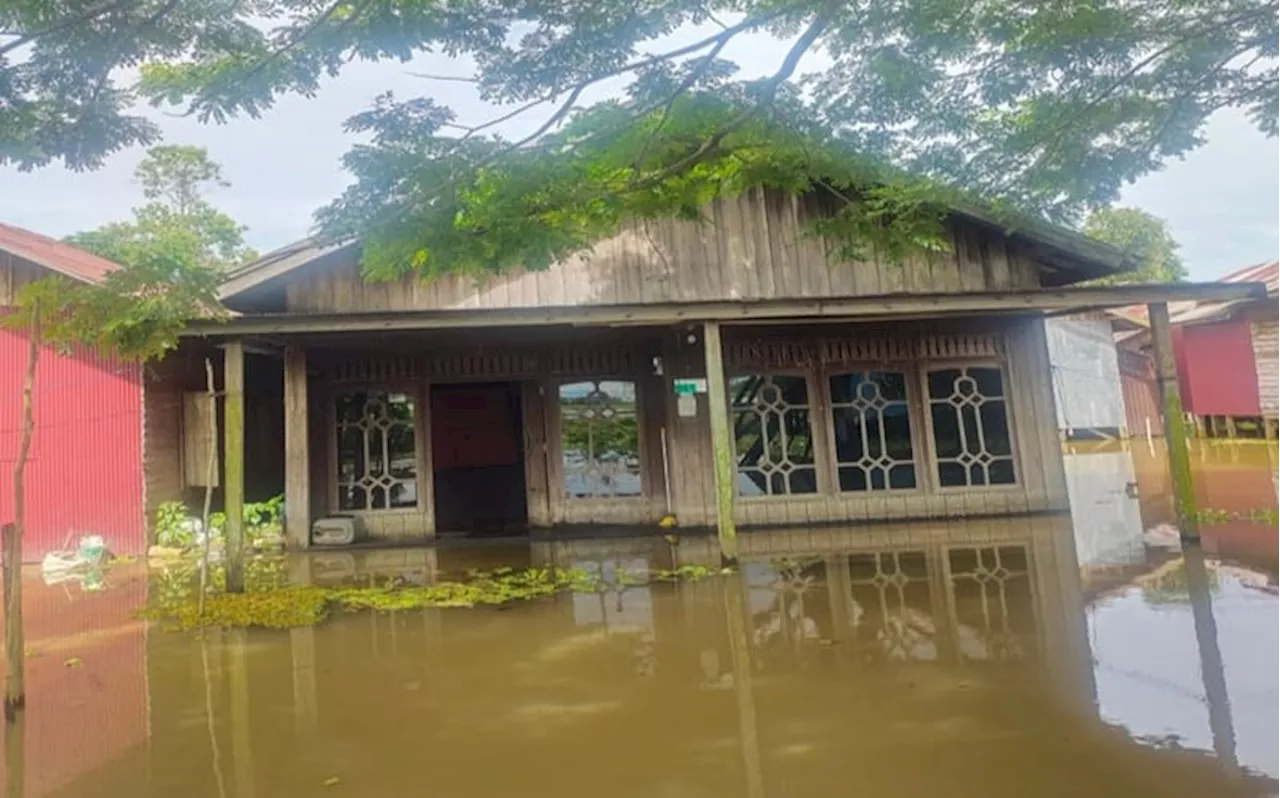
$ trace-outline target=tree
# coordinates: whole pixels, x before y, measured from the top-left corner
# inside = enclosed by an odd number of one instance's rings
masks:
[[[176,253],[217,271],[225,271],[255,258],[257,254],[244,243],[243,234],[246,228],[213,207],[203,196],[208,186],[230,186],[222,177],[220,166],[209,159],[206,148],[191,146],[158,146],[150,148],[134,173],[150,202],[134,210],[133,221],[115,223],[67,237],[69,242],[119,263],[128,264],[157,257],[173,257]]]
[[[109,274],[101,284],[87,285],[56,276],[35,281],[20,288],[15,310],[0,321],[5,326],[23,331],[30,341],[23,391],[21,437],[13,471],[13,523],[5,526],[3,544],[4,631],[6,658],[4,713],[7,722],[15,722],[25,703],[25,676],[21,579],[22,541],[25,523],[25,469],[33,437],[36,396],[34,389],[41,350],[47,346],[58,348],[86,347],[120,359],[144,361],[158,357],[176,346],[178,334],[192,318],[218,316],[222,312],[217,299],[219,275],[191,256],[190,251],[179,247],[166,251],[156,247]]]
[[[439,230],[437,196],[461,196],[460,210],[495,219],[498,208],[516,213],[544,179],[564,202],[535,202],[536,231],[552,251],[609,228],[593,209],[620,188],[615,159],[574,161],[571,170],[592,175],[592,185],[565,197],[565,172],[528,166],[521,155],[579,149],[585,142],[563,134],[584,113],[598,125],[578,124],[592,146],[628,141],[628,125],[646,126],[635,160],[666,152],[658,166],[624,185],[652,190],[646,213],[688,213],[683,178],[761,144],[743,131],[799,127],[813,139],[784,153],[789,179],[805,172],[793,159],[815,148],[876,158],[910,176],[940,180],[1033,214],[1074,223],[1086,209],[1111,202],[1123,184],[1200,145],[1203,121],[1218,108],[1243,108],[1268,136],[1277,133],[1277,0],[1104,0],[1095,4],[1025,0],[907,0],[897,3],[778,0],[655,0],[646,4],[535,0],[443,4],[418,0],[264,0],[223,5],[207,0],[179,3],[182,13],[170,22],[161,0],[132,0],[73,12],[47,2],[25,2],[0,25],[21,47],[31,46],[29,77],[20,64],[2,67],[0,86],[18,101],[0,102],[0,127],[14,129],[0,159],[33,166],[55,156],[90,164],[116,136],[126,102],[140,96],[177,105],[206,121],[260,113],[284,93],[314,94],[321,78],[355,60],[406,60],[423,51],[441,52],[476,64],[472,76],[443,76],[472,85],[483,99],[512,109],[492,119],[463,121],[432,98],[388,99],[352,123],[376,139],[347,157],[358,179],[353,194],[324,215],[329,234],[362,233],[377,274],[378,237],[392,234],[394,252],[410,251],[424,271],[453,268],[431,242],[407,250],[413,226]],[[83,61],[62,39],[100,55],[104,40],[119,39],[141,81],[122,88],[96,66],[87,84],[111,87],[110,102],[80,88],[64,97],[61,61]],[[787,49],[761,79],[746,79],[722,56],[733,41],[750,35],[775,36]],[[113,135],[38,136],[32,132],[84,117]],[[580,101],[607,81],[622,88],[622,99],[582,111]],[[502,137],[494,132],[546,108],[526,137]],[[708,97],[736,101],[692,125]],[[845,225],[873,227],[879,214],[850,210]],[[483,232],[463,213],[454,239]],[[800,69],[806,54],[826,59],[819,69]],[[393,193],[411,188],[417,207]],[[704,193],[715,181],[698,175]]]
[[[1138,262],[1135,272],[1099,281],[1110,284],[1123,283],[1168,283],[1181,281],[1187,277],[1187,270],[1178,253],[1180,246],[1174,239],[1163,220],[1139,209],[1133,208],[1118,207],[1100,209],[1090,214],[1083,228],[1086,234],[1116,246]]]
[[[77,3],[58,0],[20,0],[0,4],[0,165],[11,163],[27,170],[60,160],[72,169],[98,168],[107,156],[129,146],[153,144],[159,137],[159,128],[134,110],[138,97],[135,76],[141,63],[164,63],[196,53],[228,58],[238,53],[246,56],[261,46],[265,35],[253,25],[254,3],[217,0],[86,0]]]

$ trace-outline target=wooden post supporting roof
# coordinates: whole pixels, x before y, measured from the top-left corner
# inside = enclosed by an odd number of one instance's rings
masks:
[[[1184,540],[1199,540],[1198,516],[1186,434],[1184,413],[1179,386],[1168,307],[1166,303],[1152,303],[1148,307],[1157,376],[1161,392],[1164,428],[1179,527]]]
[[[736,489],[732,439],[728,410],[728,396],[719,323],[709,322],[704,325],[704,349],[715,481],[717,530],[722,560],[727,566],[736,563],[738,554],[737,536],[734,510]]]
[[[225,554],[227,566],[226,583],[228,593],[238,593],[244,591],[244,509],[245,487],[244,481],[245,449],[245,393],[244,349],[241,341],[231,341],[224,346],[224,383],[225,393],[224,416],[224,472]]]
[[[289,548],[305,548],[309,546],[311,521],[310,476],[307,368],[307,352],[302,346],[288,345],[284,352],[284,403],[285,533]]]

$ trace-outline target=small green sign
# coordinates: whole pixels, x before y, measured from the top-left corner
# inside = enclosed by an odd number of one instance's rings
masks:
[[[705,393],[707,389],[706,380],[702,378],[696,378],[692,379],[674,379],[674,391],[677,396],[692,396],[701,393]]]

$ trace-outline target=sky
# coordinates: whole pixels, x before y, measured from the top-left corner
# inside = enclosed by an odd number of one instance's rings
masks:
[[[248,226],[247,241],[262,253],[297,240],[309,233],[313,211],[340,194],[350,180],[339,163],[342,155],[357,139],[341,130],[344,119],[369,107],[380,92],[393,91],[400,98],[428,93],[454,108],[463,124],[482,122],[496,115],[466,84],[424,79],[411,73],[468,75],[470,63],[427,55],[406,64],[353,64],[337,78],[327,80],[314,98],[288,96],[258,119],[237,119],[223,125],[206,125],[159,108],[145,111],[161,126],[166,143],[205,145],[232,186],[211,191],[209,199],[220,209]],[[1280,247],[1280,146],[1255,130],[1240,111],[1221,111],[1206,125],[1207,144],[1184,159],[1138,181],[1123,192],[1119,204],[1141,208],[1168,221],[1193,280],[1210,280],[1251,264],[1276,258]],[[131,176],[144,151],[138,147],[116,154],[99,170],[78,174],[54,165],[27,174],[0,167],[0,220],[56,237],[128,218],[131,208],[144,202],[140,187]],[[782,53],[781,43],[735,39],[739,59],[731,49],[723,55],[744,64],[763,64],[762,68],[743,68],[744,77],[769,72],[778,59],[760,57],[766,50]],[[801,65],[820,68],[820,54]],[[596,99],[612,90],[607,84],[596,91]],[[536,116],[521,124],[537,124]]]

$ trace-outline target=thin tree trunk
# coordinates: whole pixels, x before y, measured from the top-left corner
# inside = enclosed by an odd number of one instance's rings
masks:
[[[14,510],[13,523],[4,527],[3,556],[4,631],[6,656],[6,671],[4,713],[6,723],[12,725],[25,704],[25,645],[23,629],[21,570],[22,562],[22,540],[25,524],[25,504],[24,477],[34,429],[34,386],[40,348],[41,324],[39,299],[33,303],[29,337],[29,350],[22,397],[22,434],[13,472]]]

